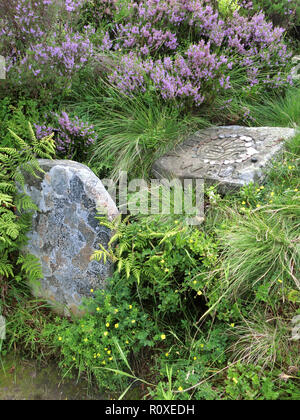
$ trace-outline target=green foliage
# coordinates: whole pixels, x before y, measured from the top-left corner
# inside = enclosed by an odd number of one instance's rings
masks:
[[[226,385],[226,399],[237,400],[273,400],[290,399],[299,400],[299,389],[295,383],[288,379],[293,376],[285,375],[279,371],[271,372],[262,371],[260,365],[246,365],[240,362],[228,368],[227,377],[225,381]]]
[[[148,218],[141,218],[137,221],[128,219],[122,222],[118,219],[112,224],[102,219],[103,224],[116,232],[110,241],[108,252],[103,248],[95,253],[94,258],[98,259],[110,257],[116,264],[119,275],[123,282],[137,287],[137,292],[141,300],[145,302],[150,302],[156,317],[161,319],[186,307],[187,300],[191,301],[191,308],[198,312],[197,307],[205,288],[205,284],[200,273],[204,273],[214,266],[217,258],[216,251],[217,246],[214,240],[199,230],[190,228],[176,220],[170,220],[164,221],[160,216],[152,220]]]
[[[208,126],[208,120],[190,115],[182,116],[180,109],[175,103],[168,105],[150,93],[143,95],[128,96],[121,93],[107,84],[104,80],[100,79],[96,81],[89,80],[82,82],[81,86],[76,88],[68,106],[77,116],[92,123],[98,135],[98,140],[95,145],[90,165],[98,173],[102,173],[103,169],[110,169],[110,177],[119,178],[119,171],[128,171],[131,177],[138,176],[148,177],[151,166],[156,158],[182,140],[184,134],[193,129]]]
[[[28,126],[30,142],[26,142],[15,133],[9,130],[11,136],[10,142],[13,147],[0,147],[0,260],[0,279],[3,275],[7,282],[10,277],[15,277],[19,281],[22,277],[34,281],[41,277],[41,270],[35,258],[29,255],[25,256],[18,256],[19,251],[26,242],[26,234],[30,228],[32,211],[38,210],[32,200],[22,192],[24,185],[26,174],[30,174],[36,177],[41,170],[36,159],[37,157],[50,158],[54,153],[54,144],[51,135],[39,141],[35,137],[30,123]]]
[[[45,113],[49,112],[51,108],[50,104],[45,108],[36,101],[29,99],[21,99],[17,102],[11,98],[6,97],[0,100],[0,130],[1,146],[13,147],[12,138],[11,134],[9,133],[9,129],[20,136],[23,140],[30,140],[30,134],[28,128],[28,120],[32,125],[44,120]]]
[[[298,0],[253,0],[253,11],[263,11],[268,19],[273,21],[277,25],[283,26],[289,28],[294,25],[300,25],[300,8]]]
[[[109,284],[109,291],[97,290],[94,294],[94,298],[86,303],[86,314],[80,319],[75,319],[72,324],[67,320],[57,319],[56,325],[48,325],[44,332],[44,336],[51,339],[60,349],[62,357],[61,366],[65,375],[74,375],[74,369],[78,370],[78,375],[84,374],[95,379],[101,389],[108,388],[110,392],[123,390],[128,384],[128,377],[133,376],[133,371],[130,366],[128,360],[134,360],[142,349],[153,346],[159,335],[157,329],[147,315],[132,298],[130,288],[126,285],[120,285],[116,278],[112,278]],[[124,382],[124,371],[126,375]]]

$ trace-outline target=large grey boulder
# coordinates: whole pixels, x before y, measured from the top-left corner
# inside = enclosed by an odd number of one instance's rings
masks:
[[[223,126],[204,129],[197,132],[170,152],[158,159],[154,164],[152,170],[155,177],[159,179],[163,178],[196,179],[203,179],[209,184],[217,184],[223,192],[241,187],[252,182],[262,182],[264,177],[264,170],[277,153],[281,151],[284,145],[284,141],[293,137],[297,131],[290,128],[281,128],[267,127],[251,128],[239,126]]]
[[[32,230],[28,235],[29,241],[25,251],[34,255],[40,260],[44,277],[36,284],[32,286],[34,295],[45,299],[52,303],[56,310],[67,315],[71,313],[80,314],[80,306],[83,297],[90,297],[92,289],[105,288],[106,279],[112,274],[112,265],[108,262],[91,261],[90,258],[99,243],[106,247],[111,236],[110,230],[100,225],[96,218],[99,214],[107,216],[110,221],[119,214],[116,206],[101,182],[87,166],[72,161],[62,160],[39,160],[40,166],[44,172],[39,179],[26,174],[25,192],[30,196],[40,210],[34,214]]]

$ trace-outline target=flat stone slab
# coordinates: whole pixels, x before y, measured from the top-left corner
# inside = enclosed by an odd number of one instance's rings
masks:
[[[34,255],[40,260],[44,277],[33,288],[34,295],[46,299],[53,304],[56,310],[67,315],[71,312],[75,314],[80,314],[80,306],[82,302],[82,298],[92,296],[91,289],[105,288],[106,279],[112,274],[112,266],[110,262],[105,263],[89,260],[95,249],[99,249],[98,244],[100,243],[106,247],[111,237],[111,231],[104,226],[100,226],[96,216],[105,215],[111,220],[118,215],[118,209],[101,182],[87,166],[75,162],[64,160],[39,160],[39,164],[45,173],[38,179],[25,173],[26,180],[25,191],[33,200],[40,210],[34,214],[32,229],[28,236],[29,241],[24,251]]]
[[[297,130],[289,128],[265,127],[253,128],[238,126],[221,126],[200,130],[179,145],[172,151],[158,159],[154,164],[152,170],[153,174],[156,178],[203,179],[209,184],[219,184],[221,189],[225,191],[238,188],[251,182],[261,182],[264,177],[263,170],[283,147],[285,141],[295,136]]]

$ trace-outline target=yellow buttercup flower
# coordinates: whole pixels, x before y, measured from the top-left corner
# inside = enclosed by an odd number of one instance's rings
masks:
[[[196,360],[197,360],[197,359],[196,355],[193,359]]]
[[[104,336],[107,336],[108,334],[108,332],[106,330],[104,333]]]
[[[118,313],[120,311],[117,309],[115,309],[115,313]]]
[[[111,350],[108,350],[107,353],[109,356],[111,354]]]
[[[277,282],[282,283],[282,280],[280,279],[277,280],[279,281]]]
[[[99,306],[98,308],[97,306],[96,311],[99,312],[100,310]]]
[[[62,341],[62,337],[58,337],[58,340],[61,341]]]
[[[183,391],[183,389],[180,385],[178,388],[178,391]]]
[[[168,357],[169,355],[169,353],[165,353],[165,356]]]
[[[229,325],[232,326],[230,327],[234,328],[235,324],[233,323]]]
[[[88,342],[88,338],[84,338],[83,342],[84,340],[84,342]]]
[[[134,320],[130,321],[134,324],[136,321]]]
[[[233,381],[236,385],[238,382],[239,381],[235,378],[232,378]]]
[[[162,340],[166,339],[166,335],[164,334],[162,334],[161,337]]]
[[[270,193],[271,197],[273,197],[275,193],[273,191]]]
[[[116,330],[118,327],[119,329],[119,324],[117,322],[115,325]]]
[[[129,305],[129,306],[130,311],[133,307],[132,305]]]
[[[199,292],[198,290],[197,295],[201,296],[203,294],[200,290]]]
[[[94,289],[90,289],[90,292],[93,293],[94,293]]]
[[[107,322],[106,325],[107,328],[111,325]]]

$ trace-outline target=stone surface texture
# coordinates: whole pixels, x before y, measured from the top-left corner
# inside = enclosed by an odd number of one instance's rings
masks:
[[[45,171],[38,179],[26,174],[25,192],[31,197],[40,210],[34,214],[32,231],[28,235],[29,241],[24,251],[35,255],[41,262],[44,278],[40,280],[39,284],[33,285],[33,292],[36,296],[44,298],[53,304],[56,310],[67,315],[71,313],[80,314],[80,306],[83,297],[91,297],[91,289],[104,288],[106,278],[112,274],[112,264],[89,260],[99,243],[106,246],[111,236],[110,230],[105,227],[99,225],[99,221],[94,217],[105,214],[111,221],[118,213],[117,207],[98,178],[84,165],[75,162],[64,160],[39,160],[40,167]]]
[[[285,140],[293,137],[296,133],[294,129],[288,128],[261,127],[257,128],[251,128],[239,126],[221,126],[200,130],[179,145],[172,151],[163,156],[154,163],[152,170],[155,177],[160,179],[165,177],[169,178],[190,179],[198,178],[203,179],[209,184],[219,184],[221,190],[235,189],[251,182],[261,182],[264,177],[263,170],[282,148]]]
[[[300,56],[298,55],[299,56],[294,56],[292,59],[292,64],[293,62],[294,66],[291,71],[291,75],[293,80],[300,80]]]

